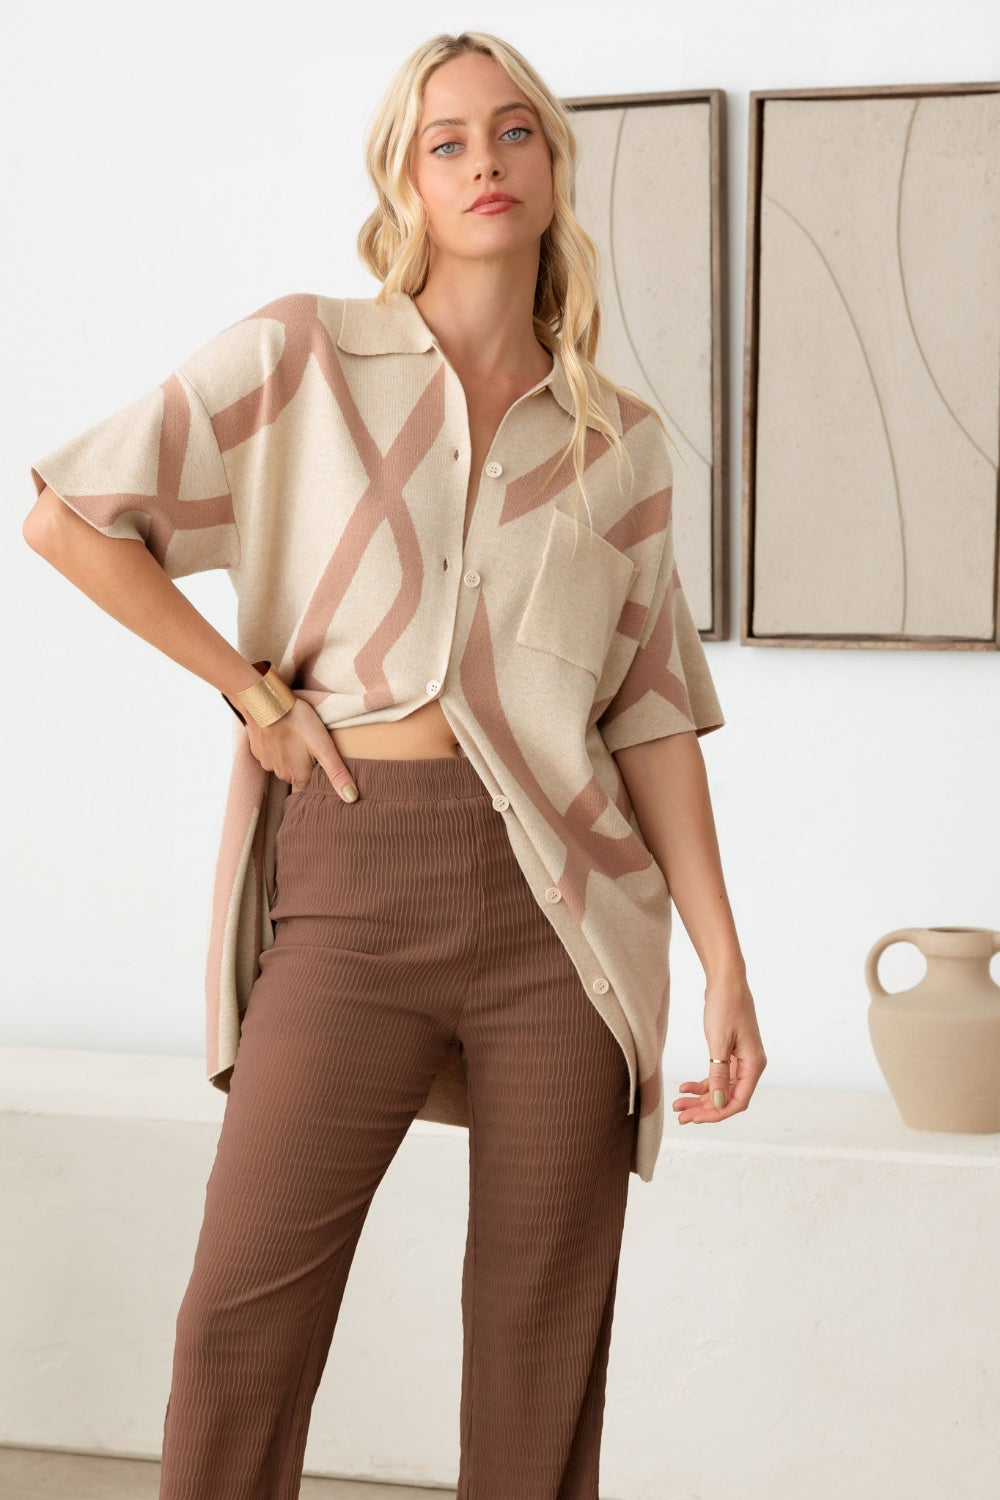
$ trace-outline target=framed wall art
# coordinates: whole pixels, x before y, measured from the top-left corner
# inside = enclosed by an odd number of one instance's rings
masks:
[[[1000,397],[1000,82],[760,92],[750,95],[743,463],[743,644],[944,649],[997,649],[1000,644],[998,593]]]
[[[670,447],[674,471],[673,522],[678,571],[702,639],[728,638],[728,550],[726,528],[727,307],[724,256],[725,235],[724,93],[712,91],[565,98],[580,146],[575,210],[599,251],[602,324],[596,362],[615,380],[657,408],[677,448]]]

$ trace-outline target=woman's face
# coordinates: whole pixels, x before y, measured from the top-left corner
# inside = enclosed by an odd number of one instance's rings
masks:
[[[412,180],[427,209],[429,238],[437,251],[468,258],[499,257],[537,244],[554,216],[551,154],[538,117],[513,81],[494,59],[479,53],[467,53],[439,65],[426,81],[420,122],[410,155]],[[481,196],[497,192],[515,200],[502,208],[472,207]]]

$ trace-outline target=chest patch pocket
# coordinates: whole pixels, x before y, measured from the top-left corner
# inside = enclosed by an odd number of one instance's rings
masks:
[[[630,559],[588,526],[584,516],[577,527],[571,515],[553,508],[542,556],[516,636],[519,644],[549,652],[600,677],[614,631],[638,568]]]

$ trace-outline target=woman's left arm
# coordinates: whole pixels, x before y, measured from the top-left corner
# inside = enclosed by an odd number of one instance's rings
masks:
[[[767,1062],[725,883],[705,766],[697,734],[691,730],[624,747],[613,752],[646,843],[662,871],[673,900],[706,972],[704,1027],[710,1057],[729,1060],[712,1064],[704,1080],[683,1082],[680,1087],[689,1096],[673,1100],[679,1123],[715,1121],[745,1110]]]

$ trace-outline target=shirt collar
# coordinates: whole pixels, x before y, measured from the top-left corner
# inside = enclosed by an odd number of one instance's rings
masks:
[[[388,294],[385,302],[381,303],[374,298],[344,299],[341,327],[337,340],[338,347],[351,354],[422,353],[434,348],[440,353],[440,347],[409,293],[396,291]],[[572,394],[558,350],[553,350],[553,368],[534,390],[549,388],[556,401],[571,416],[575,415]],[[601,408],[620,437],[623,430],[617,399],[613,391],[601,389]]]

